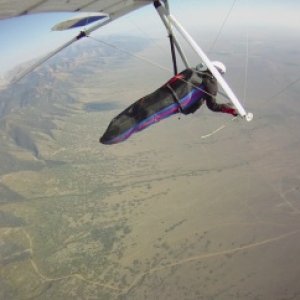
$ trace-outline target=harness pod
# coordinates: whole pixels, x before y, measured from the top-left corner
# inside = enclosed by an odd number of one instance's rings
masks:
[[[174,77],[154,92],[140,99],[131,105],[113,119],[110,123],[104,134],[100,139],[101,144],[113,144],[121,142],[127,139],[133,134],[144,129],[153,124],[174,114],[181,112],[185,114],[193,113],[202,103],[202,99],[205,93],[204,89],[204,85],[201,78],[194,69],[187,69]]]

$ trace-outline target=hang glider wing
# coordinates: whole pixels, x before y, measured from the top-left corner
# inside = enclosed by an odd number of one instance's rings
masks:
[[[65,48],[94,31],[108,23],[124,15],[149,4],[153,3],[153,0],[71,0],[25,0],[21,1],[15,0],[0,0],[0,20],[12,17],[24,16],[29,14],[51,12],[90,12],[90,13],[62,22],[54,26],[51,30],[65,30],[91,24],[92,22],[101,21],[83,31],[60,47],[38,61],[32,65],[29,69],[24,71],[20,74],[17,74],[13,80],[13,83],[16,83],[43,63]]]
[[[153,2],[152,0],[71,0],[21,0],[23,1],[15,0],[0,0],[0,19],[3,19],[37,13],[58,12],[97,12],[109,15],[111,21],[130,12]]]

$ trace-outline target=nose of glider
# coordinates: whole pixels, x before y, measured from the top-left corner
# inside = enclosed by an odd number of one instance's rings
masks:
[[[102,144],[108,144],[105,142],[107,142],[104,136],[104,134],[101,138],[100,136],[99,142]]]
[[[121,133],[120,123],[115,117],[110,123],[108,127],[102,136],[99,140],[100,143],[108,145],[111,144],[118,143],[117,139],[115,138],[118,137]]]
[[[107,129],[102,136],[101,138],[100,136],[99,142],[106,145],[112,144],[112,138],[113,136],[111,132],[111,124],[110,124]]]

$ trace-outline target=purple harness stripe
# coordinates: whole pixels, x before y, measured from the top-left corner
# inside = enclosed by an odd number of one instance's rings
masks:
[[[179,107],[178,103],[174,102],[174,103],[170,105],[158,112],[148,117],[144,120],[136,124],[132,127],[122,134],[114,138],[110,141],[105,143],[112,144],[121,142],[127,139],[134,133],[142,130],[157,122],[170,116],[178,112],[179,112]],[[195,103],[201,99],[204,93],[203,89],[202,84],[198,89],[194,89],[188,94],[183,98],[178,101],[183,110],[188,108]]]

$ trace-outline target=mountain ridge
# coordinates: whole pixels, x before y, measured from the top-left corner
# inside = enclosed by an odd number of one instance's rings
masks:
[[[19,158],[15,157],[13,153],[20,150],[32,155],[32,168],[39,160],[44,161],[43,154],[40,147],[45,148],[44,143],[55,143],[54,130],[60,130],[57,124],[63,122],[65,118],[81,110],[90,109],[86,102],[81,108],[80,98],[76,89],[83,80],[92,76],[105,76],[107,70],[118,67],[128,60],[129,55],[121,52],[117,49],[101,46],[90,39],[86,42],[72,45],[27,75],[18,82],[9,86],[0,92],[0,153],[12,153],[6,157],[9,161],[14,160],[16,164],[20,163]],[[125,48],[131,52],[139,52],[149,45],[147,39],[136,37],[111,36],[103,38],[107,43],[113,41],[121,48]],[[23,72],[31,64],[28,62],[16,67],[6,78],[13,78],[13,72]],[[6,163],[7,167],[13,163]],[[109,108],[105,104],[104,109]],[[83,98],[88,99],[88,95]],[[96,105],[95,107],[102,108]]]

